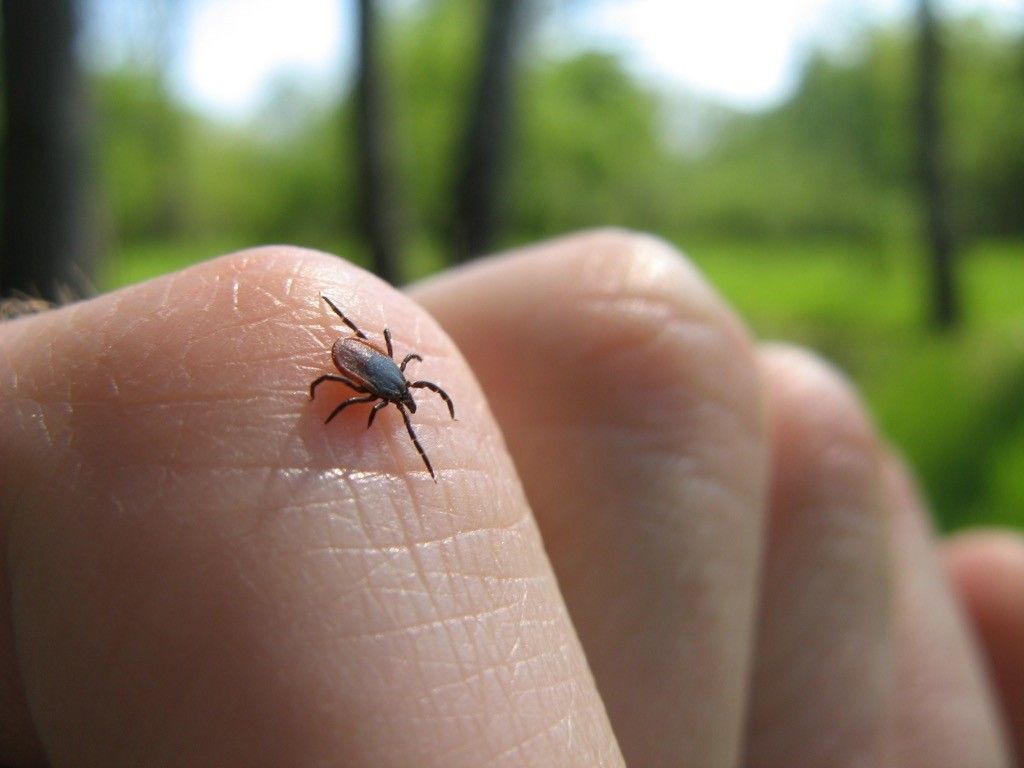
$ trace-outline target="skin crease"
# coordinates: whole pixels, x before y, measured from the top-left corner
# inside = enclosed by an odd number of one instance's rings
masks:
[[[895,628],[915,624],[895,595],[907,572],[935,595],[942,580],[906,547],[892,546],[895,511],[876,467],[885,455],[854,392],[808,353],[775,347],[758,353],[733,315],[681,255],[651,238],[606,230],[569,237],[452,272],[411,291],[429,312],[350,264],[305,250],[278,248],[244,252],[63,310],[0,326],[0,590],[0,764],[254,766],[622,766],[605,705],[630,766],[771,764],[774,743],[792,744],[792,765],[806,764],[836,737],[832,765],[887,753],[897,747],[878,712],[904,718],[917,705],[876,678],[885,658],[899,673],[920,639],[894,645]],[[326,428],[322,420],[350,391],[326,382],[309,403],[308,382],[331,371],[330,345],[347,331],[318,299],[327,292],[378,342],[389,324],[398,356],[418,350],[410,375],[435,381],[453,395],[458,422],[432,393],[417,393],[416,429],[439,474],[432,484],[393,407],[366,432],[367,405],[350,408]],[[744,714],[801,674],[812,680],[768,742],[744,741]],[[998,755],[993,709],[975,687],[963,698],[975,723],[973,755]],[[969,642],[956,612],[935,630],[954,646]],[[972,653],[952,659],[962,680],[978,679]],[[842,731],[812,718],[849,704]],[[973,616],[993,590],[963,591]],[[786,637],[786,617],[797,613],[804,634]],[[976,585],[1002,573],[978,562]],[[603,705],[582,654],[582,642],[604,699]],[[846,617],[829,609],[839,589]],[[842,648],[842,628],[862,642]],[[827,665],[845,650],[838,675]]]

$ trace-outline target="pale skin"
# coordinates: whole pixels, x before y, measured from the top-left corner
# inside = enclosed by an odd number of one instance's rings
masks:
[[[77,305],[0,325],[0,752],[0,764],[24,766],[579,766],[1008,768],[1024,727],[1024,542],[995,531],[937,543],[910,475],[874,427],[853,387],[807,350],[754,343],[740,320],[681,254],[650,238],[609,230],[572,236],[450,272],[402,294],[340,259],[284,246],[238,253]],[[346,331],[318,298],[329,294],[363,329],[391,328],[397,357],[417,350],[416,374],[444,386],[459,410],[457,423],[438,399],[419,397],[414,425],[438,475],[433,483],[394,409],[384,409],[367,432],[367,406],[353,406],[325,427],[324,418],[348,392],[332,383],[309,402],[309,382],[331,370],[330,344]]]

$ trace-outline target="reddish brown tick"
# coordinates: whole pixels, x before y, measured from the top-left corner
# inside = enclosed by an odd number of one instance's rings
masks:
[[[316,387],[324,381],[336,381],[344,384],[362,395],[347,399],[338,405],[325,420],[325,425],[350,405],[377,401],[369,413],[367,428],[371,426],[378,411],[393,403],[401,413],[409,435],[431,476],[436,481],[434,470],[416,435],[408,413],[415,413],[417,408],[410,389],[425,388],[437,393],[445,402],[454,420],[454,404],[444,389],[429,381],[407,381],[404,371],[412,360],[422,361],[422,356],[411,352],[398,365],[394,360],[391,336],[387,327],[383,330],[386,352],[372,342],[327,296],[320,296],[355,335],[337,339],[332,348],[332,359],[340,374],[324,374],[310,384],[310,398],[314,399]]]

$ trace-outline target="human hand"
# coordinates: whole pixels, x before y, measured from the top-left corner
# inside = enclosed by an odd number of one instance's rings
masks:
[[[1024,546],[1010,537],[964,538],[952,546],[950,564],[1009,704],[995,707],[908,475],[873,431],[856,395],[838,374],[800,349],[753,346],[739,321],[680,255],[648,238],[606,231],[575,236],[450,272],[403,295],[344,261],[283,247],[242,252],[81,304],[0,325],[0,552],[5,602],[0,603],[0,762],[17,765],[414,766],[606,766],[629,765],[736,766],[1006,766],[1000,719],[1024,732]],[[417,375],[441,383],[455,401],[459,422],[437,400],[421,398],[414,424],[439,476],[432,482],[392,407],[366,432],[364,405],[323,426],[324,417],[349,391],[325,384],[309,404],[308,382],[330,369],[330,345],[347,331],[318,299],[329,294],[371,337],[389,325],[399,355],[420,351]]]

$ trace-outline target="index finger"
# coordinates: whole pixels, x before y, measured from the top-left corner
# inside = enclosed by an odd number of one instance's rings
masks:
[[[273,248],[234,255],[73,307],[0,327],[5,355],[0,377],[0,413],[13,430],[0,449],[1,522],[19,681],[39,736],[53,764],[188,763],[192,765],[617,765],[621,761],[500,435],[468,367],[427,313],[383,283],[339,260],[295,249]],[[346,391],[322,392],[309,404],[309,381],[330,370],[329,345],[346,330],[319,302],[323,291],[369,333],[390,325],[399,354],[420,351],[424,375],[443,384],[460,408],[454,425],[440,400],[416,411],[416,428],[439,473],[432,483],[397,412],[382,412],[368,433],[366,407],[350,409],[325,428],[323,420]]]

